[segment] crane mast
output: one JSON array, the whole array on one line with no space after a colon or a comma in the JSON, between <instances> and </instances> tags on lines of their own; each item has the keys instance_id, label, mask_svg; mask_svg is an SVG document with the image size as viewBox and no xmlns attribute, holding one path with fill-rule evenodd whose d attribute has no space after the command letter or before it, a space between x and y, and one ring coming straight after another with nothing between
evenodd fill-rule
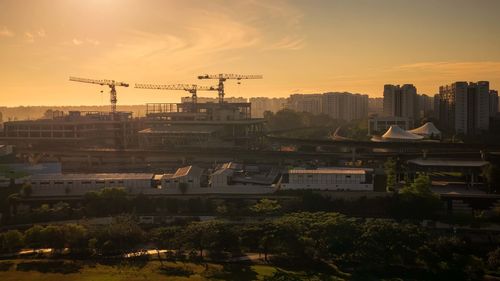
<instances>
[{"instance_id":1,"label":"crane mast","mask_svg":"<svg viewBox=\"0 0 500 281\"><path fill-rule=\"evenodd\" d=\"M223 103L224 101L224 94L225 96L224 87L224 82L229 79L239 80L246 79L261 79L264 77L261 75L250 75L230 74L206 74L198 76L198 79L216 79L220 82L218 82L218 87L219 103Z\"/></svg>"},{"instance_id":2,"label":"crane mast","mask_svg":"<svg viewBox=\"0 0 500 281\"><path fill-rule=\"evenodd\" d=\"M101 79L101 80L97 79L93 79L74 77L70 77L69 79L70 81L86 83L93 84L95 84L103 86L109 86L110 90L110 95L111 111L114 115L116 112L117 97L116 86L130 87L128 83L121 82L118 82L114 80Z\"/></svg>"}]
</instances>

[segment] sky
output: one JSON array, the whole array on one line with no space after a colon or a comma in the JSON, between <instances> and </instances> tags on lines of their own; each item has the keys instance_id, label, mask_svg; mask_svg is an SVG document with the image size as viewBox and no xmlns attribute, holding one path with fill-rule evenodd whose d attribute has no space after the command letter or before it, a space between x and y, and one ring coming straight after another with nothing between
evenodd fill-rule
<instances>
[{"instance_id":1,"label":"sky","mask_svg":"<svg viewBox=\"0 0 500 281\"><path fill-rule=\"evenodd\" d=\"M294 93L314 93L337 91L368 94L373 97L382 96L383 84L415 84L419 93L434 95L440 86L457 81L489 80L491 88L500 89L500 1L490 0L244 0L203 0L0 0L0 106L37 105L104 105L109 103L108 90L99 86L68 81L69 76L99 79L111 79L130 83L189 84L216 85L216 80L196 80L197 75L222 73L263 74L263 80L243 80L240 85L231 80L226 83L226 96L248 97L285 97ZM141 104L149 102L177 102L187 92L144 90L130 88L118 88L118 104ZM216 92L199 92L199 96L216 97Z\"/></svg>"}]
</instances>

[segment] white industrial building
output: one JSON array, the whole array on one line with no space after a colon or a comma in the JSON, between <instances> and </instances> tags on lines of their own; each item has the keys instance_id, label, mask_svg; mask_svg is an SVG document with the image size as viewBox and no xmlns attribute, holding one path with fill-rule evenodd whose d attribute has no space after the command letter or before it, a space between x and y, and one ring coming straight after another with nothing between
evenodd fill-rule
<instances>
[{"instance_id":1,"label":"white industrial building","mask_svg":"<svg viewBox=\"0 0 500 281\"><path fill-rule=\"evenodd\" d=\"M166 174L162 176L161 183L162 189L178 189L181 183L185 184L186 188L192 189L193 188L201 188L201 177L203 173L203 169L195 166L187 166L177 169L174 174Z\"/></svg>"},{"instance_id":2,"label":"white industrial building","mask_svg":"<svg viewBox=\"0 0 500 281\"><path fill-rule=\"evenodd\" d=\"M373 191L372 169L352 168L323 168L321 169L291 169L285 174L281 184L281 189L285 190L290 189L306 189L327 190L350 191Z\"/></svg>"},{"instance_id":3,"label":"white industrial building","mask_svg":"<svg viewBox=\"0 0 500 281\"><path fill-rule=\"evenodd\" d=\"M131 193L141 193L141 190L146 189L156 188L154 181L154 175L147 173L105 173L101 174L42 174L32 175L28 181L31 184L33 196L59 196L63 195L74 196L80 196L85 194L90 191L96 191L106 187L117 187L122 188Z\"/></svg>"}]
</instances>

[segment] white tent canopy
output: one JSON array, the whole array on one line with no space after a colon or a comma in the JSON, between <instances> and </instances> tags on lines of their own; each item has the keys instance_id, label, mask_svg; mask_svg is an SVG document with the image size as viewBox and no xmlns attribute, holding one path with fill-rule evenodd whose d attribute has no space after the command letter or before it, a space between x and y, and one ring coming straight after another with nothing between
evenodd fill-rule
<instances>
[{"instance_id":1,"label":"white tent canopy","mask_svg":"<svg viewBox=\"0 0 500 281\"><path fill-rule=\"evenodd\" d=\"M430 136L437 136L441 135L441 133L435 126L432 122L428 122L426 123L420 127L409 131L411 133L427 137Z\"/></svg>"},{"instance_id":2,"label":"white tent canopy","mask_svg":"<svg viewBox=\"0 0 500 281\"><path fill-rule=\"evenodd\" d=\"M395 125L391 125L390 127L385 134L382 135L382 139L391 140L396 140L406 141L419 140L423 139L423 136L418 135L404 130L399 127L399 126Z\"/></svg>"}]
</instances>

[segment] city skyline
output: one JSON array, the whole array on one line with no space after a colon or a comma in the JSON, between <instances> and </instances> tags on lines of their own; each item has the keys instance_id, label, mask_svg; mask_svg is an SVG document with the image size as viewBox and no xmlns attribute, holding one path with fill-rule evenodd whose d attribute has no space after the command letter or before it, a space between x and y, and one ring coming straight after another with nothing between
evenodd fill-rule
<instances>
[{"instance_id":1,"label":"city skyline","mask_svg":"<svg viewBox=\"0 0 500 281\"><path fill-rule=\"evenodd\" d=\"M489 81L492 90L500 87L500 38L491 34L500 34L500 20L495 14L500 8L498 1L345 1L274 1L270 3L263 1L182 1L115 1L23 1L0 0L0 104L6 106L29 105L108 105L108 88L69 82L67 78L72 75L99 79L114 79L131 83L197 83L210 86L215 81L198 81L195 76L206 73L263 74L264 80L227 83L227 96L260 97L286 97L295 93L347 92L365 94L371 97L382 97L384 84L415 84L419 94L433 95L439 92L439 86L459 81ZM118 105L141 104L148 102L178 101L187 94L183 92L146 92L131 88L118 90ZM215 93L202 93L203 97L215 97Z\"/></svg>"}]
</instances>

